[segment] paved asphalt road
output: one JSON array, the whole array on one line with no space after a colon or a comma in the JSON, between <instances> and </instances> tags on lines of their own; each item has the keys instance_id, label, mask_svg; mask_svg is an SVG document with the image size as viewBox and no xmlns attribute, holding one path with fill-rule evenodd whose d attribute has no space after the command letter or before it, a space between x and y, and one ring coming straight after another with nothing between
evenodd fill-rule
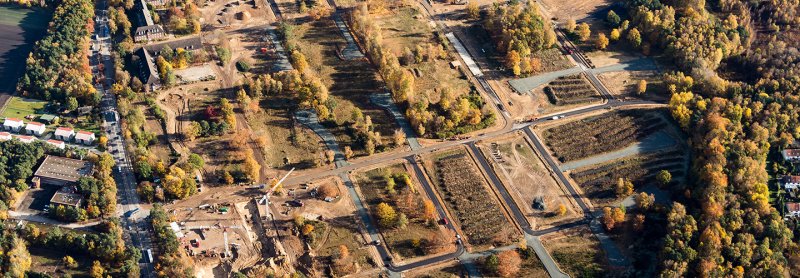
<instances>
[{"instance_id":1,"label":"paved asphalt road","mask_svg":"<svg viewBox=\"0 0 800 278\"><path fill-rule=\"evenodd\" d=\"M95 34L92 42L100 46L100 56L92 55L95 65L103 63L105 70L105 83L97 88L102 91L101 108L104 118L103 126L109 139L108 148L116 163L114 174L117 185L117 214L121 220L126 242L140 249L143 257L139 264L142 277L154 277L155 271L153 263L147 259L147 250L152 248L153 244L150 232L152 230L146 217L150 214L142 209L136 190L136 181L126 149L119 122L119 118L116 106L116 97L108 90L114 82L113 78L115 69L110 52L112 48L112 42L106 33L108 29L107 6L106 2L101 0L96 3ZM95 57L99 57L99 61Z\"/></svg>"}]
</instances>

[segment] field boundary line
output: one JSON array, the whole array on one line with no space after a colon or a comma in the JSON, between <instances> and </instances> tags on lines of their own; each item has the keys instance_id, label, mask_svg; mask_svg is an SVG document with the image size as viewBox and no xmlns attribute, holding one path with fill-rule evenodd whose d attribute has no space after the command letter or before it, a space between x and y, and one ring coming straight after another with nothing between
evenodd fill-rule
<instances>
[{"instance_id":1,"label":"field boundary line","mask_svg":"<svg viewBox=\"0 0 800 278\"><path fill-rule=\"evenodd\" d=\"M562 182L556 176L552 168L548 167L545 161L539 152L536 151L536 149L530 141L531 139L523 133L522 132L522 136L524 140L528 146L533 152L541 163L543 168L547 169L549 176L559 185L559 189L565 196L569 196L570 194L566 189L566 185L562 184ZM577 216L585 216L584 212L577 203L574 198L567 198L569 202L578 215ZM583 193L581 189L581 198L583 198Z\"/></svg>"}]
</instances>

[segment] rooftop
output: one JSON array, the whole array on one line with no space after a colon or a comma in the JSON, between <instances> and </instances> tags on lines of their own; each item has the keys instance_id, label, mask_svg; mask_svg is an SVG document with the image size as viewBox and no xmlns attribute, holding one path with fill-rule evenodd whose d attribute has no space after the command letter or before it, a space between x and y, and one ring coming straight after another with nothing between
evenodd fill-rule
<instances>
[{"instance_id":1,"label":"rooftop","mask_svg":"<svg viewBox=\"0 0 800 278\"><path fill-rule=\"evenodd\" d=\"M82 199L82 195L78 194L76 188L72 187L65 186L58 190L53 196L50 201L52 205L52 203L71 206L79 206Z\"/></svg>"},{"instance_id":2,"label":"rooftop","mask_svg":"<svg viewBox=\"0 0 800 278\"><path fill-rule=\"evenodd\" d=\"M800 183L800 176L788 175L786 176L784 176L784 183Z\"/></svg>"},{"instance_id":3,"label":"rooftop","mask_svg":"<svg viewBox=\"0 0 800 278\"><path fill-rule=\"evenodd\" d=\"M75 182L82 177L87 176L91 173L93 165L87 161L67 158L48 155L36 171L34 175L39 177L62 180L70 182ZM58 141L56 141L62 143L64 142Z\"/></svg>"},{"instance_id":4,"label":"rooftop","mask_svg":"<svg viewBox=\"0 0 800 278\"><path fill-rule=\"evenodd\" d=\"M789 202L790 203L786 203L786 205L787 211L791 212L795 212L800 211L800 205L799 203Z\"/></svg>"},{"instance_id":5,"label":"rooftop","mask_svg":"<svg viewBox=\"0 0 800 278\"><path fill-rule=\"evenodd\" d=\"M783 151L786 156L800 156L800 149L786 149Z\"/></svg>"}]
</instances>

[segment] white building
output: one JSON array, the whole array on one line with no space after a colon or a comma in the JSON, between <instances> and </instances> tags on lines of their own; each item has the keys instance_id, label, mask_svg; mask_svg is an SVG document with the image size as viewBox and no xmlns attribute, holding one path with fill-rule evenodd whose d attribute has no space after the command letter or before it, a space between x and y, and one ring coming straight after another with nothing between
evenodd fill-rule
<instances>
[{"instance_id":1,"label":"white building","mask_svg":"<svg viewBox=\"0 0 800 278\"><path fill-rule=\"evenodd\" d=\"M6 131L8 131L19 132L23 127L24 123L21 119L13 118L6 118L4 121L3 126Z\"/></svg>"},{"instance_id":2,"label":"white building","mask_svg":"<svg viewBox=\"0 0 800 278\"><path fill-rule=\"evenodd\" d=\"M29 122L26 126L25 128L26 134L30 135L41 136L45 133L46 127L46 125L42 123L36 122Z\"/></svg>"},{"instance_id":3,"label":"white building","mask_svg":"<svg viewBox=\"0 0 800 278\"><path fill-rule=\"evenodd\" d=\"M787 161L795 161L800 160L800 149L786 149L782 151L783 160Z\"/></svg>"},{"instance_id":4,"label":"white building","mask_svg":"<svg viewBox=\"0 0 800 278\"><path fill-rule=\"evenodd\" d=\"M60 127L58 128L57 128L54 135L55 139L57 139L63 141L70 141L75 134L74 130L72 128L66 127Z\"/></svg>"},{"instance_id":5,"label":"white building","mask_svg":"<svg viewBox=\"0 0 800 278\"><path fill-rule=\"evenodd\" d=\"M33 143L36 139L35 137L31 136L24 135L16 136L16 138L22 142L25 143Z\"/></svg>"},{"instance_id":6,"label":"white building","mask_svg":"<svg viewBox=\"0 0 800 278\"><path fill-rule=\"evenodd\" d=\"M78 143L86 145L92 145L96 138L94 133L93 132L83 131L78 131L76 135L75 136L75 142Z\"/></svg>"},{"instance_id":7,"label":"white building","mask_svg":"<svg viewBox=\"0 0 800 278\"><path fill-rule=\"evenodd\" d=\"M13 139L13 138L10 133L6 132L0 132L0 141L4 141Z\"/></svg>"},{"instance_id":8,"label":"white building","mask_svg":"<svg viewBox=\"0 0 800 278\"><path fill-rule=\"evenodd\" d=\"M63 141L55 140L50 139L52 140L47 140L46 142L51 145L59 149L64 149L66 145L65 144Z\"/></svg>"}]
</instances>

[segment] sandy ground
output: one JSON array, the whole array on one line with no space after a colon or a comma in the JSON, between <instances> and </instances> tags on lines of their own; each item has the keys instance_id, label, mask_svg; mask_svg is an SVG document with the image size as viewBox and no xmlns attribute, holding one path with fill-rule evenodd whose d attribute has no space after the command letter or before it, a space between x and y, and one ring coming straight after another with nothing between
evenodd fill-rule
<instances>
[{"instance_id":1,"label":"sandy ground","mask_svg":"<svg viewBox=\"0 0 800 278\"><path fill-rule=\"evenodd\" d=\"M605 265L605 257L602 253L599 242L589 229L588 226L581 226L545 235L541 237L543 244L550 254L553 255L561 270L573 277L579 277L581 273L575 273L577 266L564 264L565 262L559 261L559 257L568 257L570 261L581 261L585 263L581 258L589 259L593 263L599 263L601 268Z\"/></svg>"},{"instance_id":2,"label":"sandy ground","mask_svg":"<svg viewBox=\"0 0 800 278\"><path fill-rule=\"evenodd\" d=\"M559 185L527 142L522 134L514 134L489 142L482 142L479 146L484 154L490 162L496 173L511 194L518 206L525 213L533 229L544 229L560 223L570 222L583 214L570 197L565 188ZM543 197L546 209L538 210L533 208L534 198ZM554 214L560 205L564 205L567 211L564 216L558 216Z\"/></svg>"},{"instance_id":3,"label":"sandy ground","mask_svg":"<svg viewBox=\"0 0 800 278\"><path fill-rule=\"evenodd\" d=\"M608 89L616 96L627 98L641 98L652 99L667 100L666 92L661 78L661 74L656 71L619 71L615 72L600 73L599 78ZM636 95L637 85L640 80L645 80L647 83L647 92L642 96Z\"/></svg>"},{"instance_id":4,"label":"sandy ground","mask_svg":"<svg viewBox=\"0 0 800 278\"><path fill-rule=\"evenodd\" d=\"M580 22L591 19L589 17L601 12L604 17L607 7L614 1L608 0L587 0L575 1L553 0L540 0L541 4L547 11L548 16L557 18L559 22L565 22L569 19L574 19Z\"/></svg>"}]
</instances>

